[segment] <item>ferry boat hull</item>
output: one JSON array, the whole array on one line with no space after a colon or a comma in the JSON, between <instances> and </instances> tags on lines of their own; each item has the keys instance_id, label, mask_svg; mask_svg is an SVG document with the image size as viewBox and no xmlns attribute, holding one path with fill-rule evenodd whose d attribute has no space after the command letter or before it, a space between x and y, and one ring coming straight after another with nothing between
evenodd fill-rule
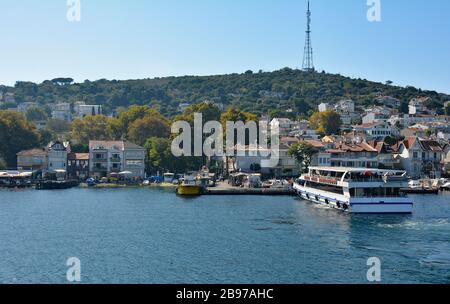
<instances>
[{"instance_id":1,"label":"ferry boat hull","mask_svg":"<svg viewBox=\"0 0 450 304\"><path fill-rule=\"evenodd\" d=\"M355 214L411 214L413 211L413 203L408 197L379 198L349 198L342 195L332 194L312 188L302 186L296 183L295 182L294 188L299 196L303 199L335 209L345 212Z\"/></svg>"}]
</instances>

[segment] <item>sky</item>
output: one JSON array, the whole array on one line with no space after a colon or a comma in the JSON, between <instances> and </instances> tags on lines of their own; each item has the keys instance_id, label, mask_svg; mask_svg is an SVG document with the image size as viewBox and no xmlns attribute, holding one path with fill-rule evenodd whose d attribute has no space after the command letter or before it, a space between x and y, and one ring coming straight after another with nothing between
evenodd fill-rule
<instances>
[{"instance_id":1,"label":"sky","mask_svg":"<svg viewBox=\"0 0 450 304\"><path fill-rule=\"evenodd\" d=\"M68 22L67 17L67 0L0 0L0 84L13 85L17 80L38 82L59 77L72 77L78 82L101 79L136 79L169 76L240 73L249 70L273 71L286 67L301 68L305 38L306 16L306 0L81 0L81 22ZM381 22L369 22L367 18L367 0L311 0L312 18L312 41L316 70L382 82L391 81L400 86L410 85L450 94L450 0L381 0Z\"/></svg>"}]
</instances>

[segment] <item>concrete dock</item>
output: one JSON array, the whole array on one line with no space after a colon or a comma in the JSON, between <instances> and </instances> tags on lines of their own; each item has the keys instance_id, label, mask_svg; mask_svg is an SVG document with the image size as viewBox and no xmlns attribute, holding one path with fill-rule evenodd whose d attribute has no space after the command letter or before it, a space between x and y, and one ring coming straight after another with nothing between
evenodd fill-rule
<instances>
[{"instance_id":1,"label":"concrete dock","mask_svg":"<svg viewBox=\"0 0 450 304\"><path fill-rule=\"evenodd\" d=\"M203 195L263 195L280 196L284 195L285 196L292 196L296 195L294 189L284 189L286 188L278 189L271 189L265 188L253 189L247 188L233 187L225 183L219 183L216 187L208 188L204 191Z\"/></svg>"}]
</instances>

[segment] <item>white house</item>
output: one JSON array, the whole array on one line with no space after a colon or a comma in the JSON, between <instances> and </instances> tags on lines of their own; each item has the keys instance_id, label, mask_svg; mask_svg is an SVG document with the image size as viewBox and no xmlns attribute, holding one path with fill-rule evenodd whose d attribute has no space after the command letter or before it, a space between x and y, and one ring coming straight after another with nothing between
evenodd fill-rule
<instances>
[{"instance_id":1,"label":"white house","mask_svg":"<svg viewBox=\"0 0 450 304\"><path fill-rule=\"evenodd\" d=\"M426 102L431 99L428 97L424 97L420 98L412 98L409 104L409 114L412 115L426 114L428 113L428 109L426 108L425 103Z\"/></svg>"},{"instance_id":2,"label":"white house","mask_svg":"<svg viewBox=\"0 0 450 304\"><path fill-rule=\"evenodd\" d=\"M105 177L112 173L129 172L128 177L135 178L145 178L145 149L135 144L123 141L89 141L89 163L90 169L89 171L91 176L100 178Z\"/></svg>"},{"instance_id":3,"label":"white house","mask_svg":"<svg viewBox=\"0 0 450 304\"><path fill-rule=\"evenodd\" d=\"M323 103L319 104L318 108L319 112L325 112L329 110L334 109L327 103Z\"/></svg>"},{"instance_id":4,"label":"white house","mask_svg":"<svg viewBox=\"0 0 450 304\"><path fill-rule=\"evenodd\" d=\"M67 172L67 159L68 155L71 151L69 142L55 141L57 142L52 142L47 146L48 164L47 170L50 172L54 172L63 170Z\"/></svg>"},{"instance_id":5,"label":"white house","mask_svg":"<svg viewBox=\"0 0 450 304\"><path fill-rule=\"evenodd\" d=\"M412 178L419 178L424 176L431 178L441 178L442 162L444 158L444 151L442 146L435 140L424 139L417 137L408 137L400 146L398 152L403 169L405 169Z\"/></svg>"},{"instance_id":6,"label":"white house","mask_svg":"<svg viewBox=\"0 0 450 304\"><path fill-rule=\"evenodd\" d=\"M354 128L353 128L356 133L361 132L365 132L363 133L367 134L367 138L372 139L382 139L389 136L393 135L397 135L398 132L395 131L393 127L388 124L387 122L380 121L378 122L368 123L360 125L354 126Z\"/></svg>"}]
</instances>

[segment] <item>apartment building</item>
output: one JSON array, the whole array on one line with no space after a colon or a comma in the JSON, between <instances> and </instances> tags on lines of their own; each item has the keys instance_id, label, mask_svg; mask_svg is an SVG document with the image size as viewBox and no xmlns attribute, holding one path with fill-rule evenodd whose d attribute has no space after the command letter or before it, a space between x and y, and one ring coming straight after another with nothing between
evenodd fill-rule
<instances>
[{"instance_id":1,"label":"apartment building","mask_svg":"<svg viewBox=\"0 0 450 304\"><path fill-rule=\"evenodd\" d=\"M134 178L145 178L145 149L135 144L124 141L89 141L89 168L90 176L100 178L109 176L112 173L124 173L127 177Z\"/></svg>"}]
</instances>

